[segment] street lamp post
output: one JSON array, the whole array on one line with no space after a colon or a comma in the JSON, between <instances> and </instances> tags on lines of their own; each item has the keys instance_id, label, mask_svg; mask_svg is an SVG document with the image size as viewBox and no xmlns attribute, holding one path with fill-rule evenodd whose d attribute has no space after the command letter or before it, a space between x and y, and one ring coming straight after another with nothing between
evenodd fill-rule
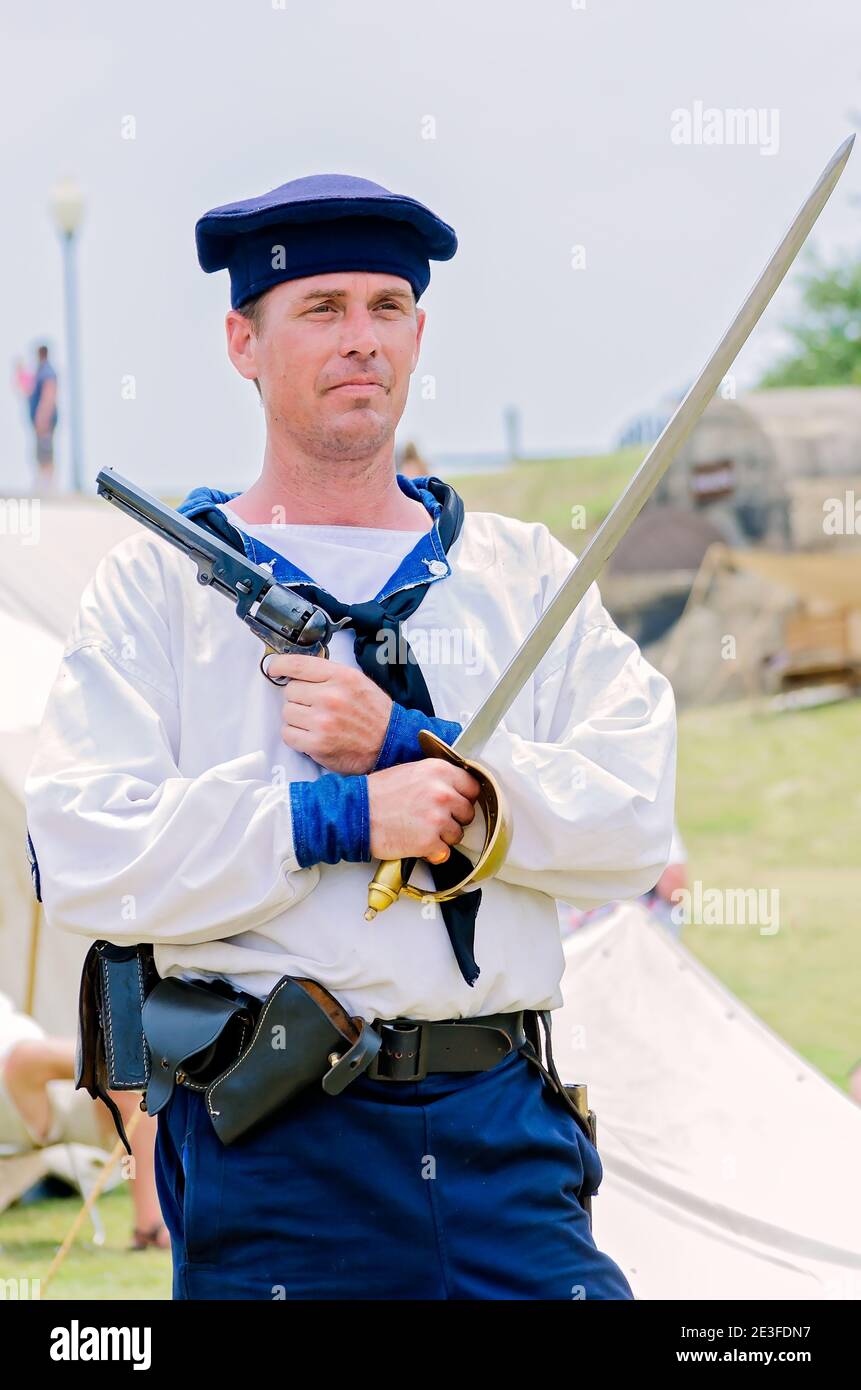
<instances>
[{"instance_id":1,"label":"street lamp post","mask_svg":"<svg viewBox=\"0 0 861 1390\"><path fill-rule=\"evenodd\" d=\"M51 210L60 235L63 255L66 326L69 424L72 481L73 491L83 491L83 469L81 435L80 362L78 327L78 305L76 263L76 237L83 215L83 195L77 184L69 177L56 184L51 196Z\"/></svg>"}]
</instances>

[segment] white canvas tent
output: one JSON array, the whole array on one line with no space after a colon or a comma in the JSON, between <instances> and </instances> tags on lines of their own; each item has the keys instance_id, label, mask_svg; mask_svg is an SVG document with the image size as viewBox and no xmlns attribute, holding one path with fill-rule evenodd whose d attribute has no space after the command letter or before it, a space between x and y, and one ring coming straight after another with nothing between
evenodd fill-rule
<instances>
[{"instance_id":1,"label":"white canvas tent","mask_svg":"<svg viewBox=\"0 0 861 1390\"><path fill-rule=\"evenodd\" d=\"M24 779L33 752L38 725L82 591L100 556L132 530L135 524L105 504L81 499L41 500L36 513L29 499L25 504L26 525L14 526L16 499L7 499L3 513L5 526L0 547L0 649L4 655L0 685L0 990L51 1034L70 1036L75 1034L78 979L87 941L48 928L33 894L25 846ZM46 1173L53 1173L89 1191L105 1159L103 1151L78 1145L63 1145L17 1154L0 1138L0 1211ZM120 1179L115 1172L108 1187Z\"/></svg>"},{"instance_id":2,"label":"white canvas tent","mask_svg":"<svg viewBox=\"0 0 861 1390\"><path fill-rule=\"evenodd\" d=\"M0 645L3 655L3 676L0 682L0 989L51 1033L70 1035L76 1029L76 987L87 942L49 929L38 911L33 897L25 848L24 779L33 751L38 725L83 588L101 556L135 528L135 523L102 501L79 499L40 499L38 514L29 513L27 527L16 528L7 520L0 550ZM6 517L14 516L13 499L6 499Z\"/></svg>"},{"instance_id":3,"label":"white canvas tent","mask_svg":"<svg viewBox=\"0 0 861 1390\"><path fill-rule=\"evenodd\" d=\"M861 1299L861 1109L756 1018L641 906L632 902L580 928L566 939L565 1007L554 1015L553 1046L559 1072L565 1082L585 1080L596 1117L605 1180L592 1205L595 1239L621 1265L637 1297L645 1299Z\"/></svg>"}]
</instances>

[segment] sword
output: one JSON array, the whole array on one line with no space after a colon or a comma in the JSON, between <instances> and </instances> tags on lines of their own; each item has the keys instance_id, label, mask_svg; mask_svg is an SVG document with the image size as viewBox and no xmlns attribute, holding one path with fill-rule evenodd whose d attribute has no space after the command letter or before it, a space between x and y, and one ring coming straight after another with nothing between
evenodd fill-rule
<instances>
[{"instance_id":1,"label":"sword","mask_svg":"<svg viewBox=\"0 0 861 1390\"><path fill-rule=\"evenodd\" d=\"M629 483L475 714L450 746L426 729L419 733L420 746L427 756L438 756L470 771L482 787L477 802L485 815L485 841L473 871L452 888L437 892L417 889L407 881L415 860L381 861L369 887L366 921L392 904L401 894L425 901L446 901L495 873L503 861L511 838L511 817L501 788L487 768L471 760L479 753L637 516L693 429L792 264L840 178L854 144L854 134L844 141L826 166L720 342Z\"/></svg>"}]
</instances>

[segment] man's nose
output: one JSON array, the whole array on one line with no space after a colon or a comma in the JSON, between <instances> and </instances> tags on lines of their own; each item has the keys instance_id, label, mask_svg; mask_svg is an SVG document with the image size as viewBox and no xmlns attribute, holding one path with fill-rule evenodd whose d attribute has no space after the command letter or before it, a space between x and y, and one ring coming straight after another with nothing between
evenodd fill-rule
<instances>
[{"instance_id":1,"label":"man's nose","mask_svg":"<svg viewBox=\"0 0 861 1390\"><path fill-rule=\"evenodd\" d=\"M357 309L346 314L343 321L340 349L341 355L346 356L353 353L363 356L373 356L379 348L380 344L373 318L367 311Z\"/></svg>"}]
</instances>

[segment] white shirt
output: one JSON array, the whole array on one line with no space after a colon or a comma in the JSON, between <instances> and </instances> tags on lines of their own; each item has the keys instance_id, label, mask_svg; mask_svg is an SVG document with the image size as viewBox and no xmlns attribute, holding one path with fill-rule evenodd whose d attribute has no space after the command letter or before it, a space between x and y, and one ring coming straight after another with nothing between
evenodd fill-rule
<instances>
[{"instance_id":1,"label":"white shirt","mask_svg":"<svg viewBox=\"0 0 861 1390\"><path fill-rule=\"evenodd\" d=\"M292 563L315 579L318 584L345 603L360 603L375 597L425 531L343 526L307 525L288 523L270 524L250 523L239 517L228 504L220 504L219 508L234 527L261 540L270 548L289 557ZM348 628L334 634L329 646L330 658L353 666L357 665L353 655L354 633Z\"/></svg>"},{"instance_id":2,"label":"white shirt","mask_svg":"<svg viewBox=\"0 0 861 1390\"><path fill-rule=\"evenodd\" d=\"M227 600L199 585L191 560L144 529L115 546L101 562L84 594L49 701L26 787L28 823L40 866L44 909L52 926L117 943L152 941L160 975L222 976L262 998L285 973L321 981L353 1015L445 1018L560 1005L564 961L555 899L585 908L638 895L654 885L667 862L673 826L676 743L673 689L611 620L593 584L479 757L499 778L513 812L513 837L507 858L496 876L483 884L474 945L481 976L471 988L460 975L438 906L402 898L369 924L363 917L374 864L299 865L293 845L288 782L322 775L318 764L282 744L279 725L283 693L259 673L262 644L237 618ZM576 559L543 525L469 510L448 558L452 572L429 585L419 609L403 623L438 716L465 724L485 697ZM415 542L415 534L320 527L318 564L315 528L284 528L289 558L341 599L370 598ZM475 863L482 838L479 812L458 847ZM331 658L352 661L352 637L336 633ZM418 861L411 882L433 887L427 864ZM352 574L365 594L346 593ZM303 552L298 531L310 532Z\"/></svg>"}]
</instances>

